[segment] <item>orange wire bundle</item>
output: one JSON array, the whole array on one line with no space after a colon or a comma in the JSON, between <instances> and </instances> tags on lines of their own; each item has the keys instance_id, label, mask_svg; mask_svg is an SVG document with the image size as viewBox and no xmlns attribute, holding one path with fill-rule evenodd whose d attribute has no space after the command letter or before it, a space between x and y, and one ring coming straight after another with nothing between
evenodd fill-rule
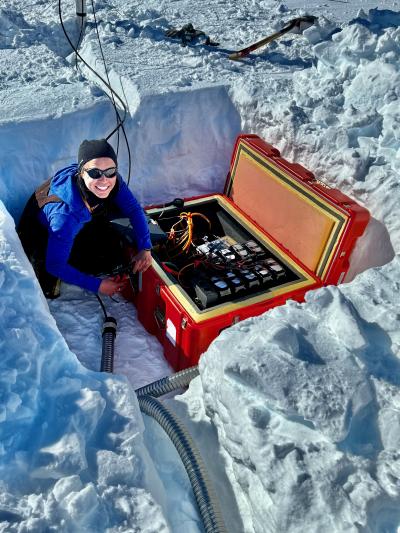
<instances>
[{"instance_id":1,"label":"orange wire bundle","mask_svg":"<svg viewBox=\"0 0 400 533\"><path fill-rule=\"evenodd\" d=\"M211 224L208 218L204 215L200 213L182 212L179 217L178 221L172 225L171 230L170 228L168 239L173 240L175 244L175 248L182 248L176 255L178 255L183 252L187 253L192 243L193 235L193 217L197 216L202 218L207 221L211 230ZM183 234L175 241L175 236L178 232ZM180 230L176 228L180 226L184 228Z\"/></svg>"}]
</instances>

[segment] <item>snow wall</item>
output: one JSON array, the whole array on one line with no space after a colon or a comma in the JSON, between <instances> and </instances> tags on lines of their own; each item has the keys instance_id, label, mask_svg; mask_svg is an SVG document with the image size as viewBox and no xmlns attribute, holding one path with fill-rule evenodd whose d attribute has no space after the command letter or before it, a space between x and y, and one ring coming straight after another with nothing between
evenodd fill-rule
<instances>
[{"instance_id":1,"label":"snow wall","mask_svg":"<svg viewBox=\"0 0 400 533\"><path fill-rule=\"evenodd\" d=\"M139 521L149 529L154 526L161 531L167 531L167 526L159 506L162 502L162 497L156 502L158 487L161 487L142 439L143 423L135 395L125 379L93 372L86 370L69 350L57 328L15 231L13 219L0 204L0 309L1 315L0 332L2 360L1 366L0 455L0 519L8 531L45 531L55 524L67 531L99 531L106 527L115 528L122 522L133 529Z\"/></svg>"}]
</instances>

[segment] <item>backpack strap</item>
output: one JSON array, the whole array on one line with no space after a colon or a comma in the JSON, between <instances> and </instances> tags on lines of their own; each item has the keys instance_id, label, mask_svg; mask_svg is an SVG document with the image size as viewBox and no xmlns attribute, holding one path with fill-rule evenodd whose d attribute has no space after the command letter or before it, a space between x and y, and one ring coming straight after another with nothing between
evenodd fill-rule
<instances>
[{"instance_id":1,"label":"backpack strap","mask_svg":"<svg viewBox=\"0 0 400 533\"><path fill-rule=\"evenodd\" d=\"M35 195L38 206L40 208L49 203L58 203L63 201L56 194L48 195L50 187L52 178L49 178L35 190Z\"/></svg>"}]
</instances>

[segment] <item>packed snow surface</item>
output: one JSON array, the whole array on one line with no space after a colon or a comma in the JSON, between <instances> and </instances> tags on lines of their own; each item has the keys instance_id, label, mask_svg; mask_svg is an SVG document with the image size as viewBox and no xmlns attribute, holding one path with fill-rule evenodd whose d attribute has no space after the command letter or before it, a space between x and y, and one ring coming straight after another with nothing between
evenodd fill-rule
<instances>
[{"instance_id":1,"label":"packed snow surface","mask_svg":"<svg viewBox=\"0 0 400 533\"><path fill-rule=\"evenodd\" d=\"M104 298L108 313L118 320L114 376L99 373L103 314L94 295L64 284L60 299L46 303L13 227L34 188L62 166L75 161L80 140L105 136L115 128L115 114L105 86L90 68L107 77L126 107L125 127L132 159L130 187L143 204L222 191L234 140L240 131L255 133L277 147L285 158L303 164L320 179L341 190L369 209L373 218L357 243L346 284L308 293L305 304L291 302L223 331L200 360L200 373L185 394L164 401L185 421L202 453L219 498L228 532L236 533L293 532L397 532L400 526L400 320L398 306L400 287L400 187L400 3L396 1L369 2L261 1L192 3L186 0L94 2L102 51L99 46L91 4L79 49L87 65L76 59L62 31L56 3L10 1L0 7L0 332L1 359L0 368L0 531L125 532L129 531L189 533L203 531L190 485L175 450L155 421L141 415L133 389L171 373L157 340L145 332L131 303ZM306 14L317 15L319 22L300 35L288 34L240 62L228 61L227 54L280 29L289 19ZM198 43L184 47L165 37L165 30L190 22L220 44L217 48ZM64 26L74 44L80 40L80 29L75 19L75 1L61 1ZM119 156L121 171L128 176L129 158L123 136L119 136Z\"/></svg>"}]
</instances>

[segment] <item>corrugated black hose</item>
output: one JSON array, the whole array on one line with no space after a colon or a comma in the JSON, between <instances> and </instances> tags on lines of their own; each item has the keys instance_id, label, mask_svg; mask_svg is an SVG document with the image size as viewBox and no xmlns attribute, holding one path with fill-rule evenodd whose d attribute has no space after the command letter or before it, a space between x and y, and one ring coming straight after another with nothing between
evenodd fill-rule
<instances>
[{"instance_id":1,"label":"corrugated black hose","mask_svg":"<svg viewBox=\"0 0 400 533\"><path fill-rule=\"evenodd\" d=\"M100 372L106 372L111 373L113 372L114 352L114 345L116 334L117 322L115 318L108 316L103 302L97 294L96 296L101 306L104 315L104 319L102 335L102 346L101 365Z\"/></svg>"},{"instance_id":2,"label":"corrugated black hose","mask_svg":"<svg viewBox=\"0 0 400 533\"><path fill-rule=\"evenodd\" d=\"M113 373L114 349L114 343L116 335L117 321L112 317L107 316L104 321L103 325L102 340L102 349L101 368L101 372L106 372Z\"/></svg>"},{"instance_id":3,"label":"corrugated black hose","mask_svg":"<svg viewBox=\"0 0 400 533\"><path fill-rule=\"evenodd\" d=\"M168 408L155 398L172 391L187 386L193 378L199 375L198 367L194 366L140 388L135 391L137 395L140 408L142 412L154 418L166 432L176 448L188 475L206 533L226 533L218 501L199 451L192 438L179 420ZM107 315L104 305L101 299L97 296L102 308L105 318L103 328L103 340L101 366L101 372L113 372L114 344L117 323L115 319Z\"/></svg>"},{"instance_id":4,"label":"corrugated black hose","mask_svg":"<svg viewBox=\"0 0 400 533\"><path fill-rule=\"evenodd\" d=\"M216 495L208 476L204 463L198 450L194 442L182 424L174 414L158 400L150 396L143 395L138 397L139 404L141 411L148 415L153 417L161 426L173 442L183 463L191 483L204 527L206 533L226 533L226 529L224 524Z\"/></svg>"},{"instance_id":5,"label":"corrugated black hose","mask_svg":"<svg viewBox=\"0 0 400 533\"><path fill-rule=\"evenodd\" d=\"M156 398L174 390L188 386L192 379L193 379L199 375L198 365L181 371L169 376L163 378L140 388L135 391L138 397L139 396L149 395Z\"/></svg>"}]
</instances>

